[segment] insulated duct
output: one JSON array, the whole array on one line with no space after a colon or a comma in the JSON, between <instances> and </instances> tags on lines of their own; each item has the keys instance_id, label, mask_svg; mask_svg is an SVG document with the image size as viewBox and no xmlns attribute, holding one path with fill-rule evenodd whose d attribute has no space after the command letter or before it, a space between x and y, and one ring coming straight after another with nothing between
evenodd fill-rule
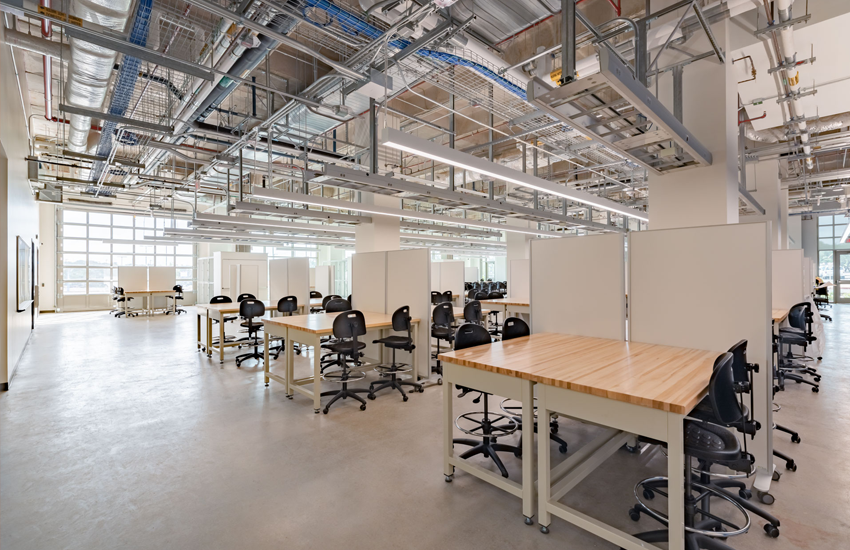
<instances>
[{"instance_id":1,"label":"insulated duct","mask_svg":"<svg viewBox=\"0 0 850 550\"><path fill-rule=\"evenodd\" d=\"M113 115L124 116L132 97L141 67L141 60L133 56L124 55L122 61L113 91L108 113ZM135 17L128 41L132 44L144 47L147 43L147 38L150 25L151 11L153 0L139 0ZM117 123L110 121L104 121L96 152L98 156L108 157L112 150L113 135L117 127ZM93 166L90 177L97 182L106 166L106 162L98 161Z\"/></svg>"},{"instance_id":2,"label":"insulated duct","mask_svg":"<svg viewBox=\"0 0 850 550\"><path fill-rule=\"evenodd\" d=\"M807 124L807 130L812 133L822 133L850 126L850 112L846 112L820 118ZM761 130L755 130L751 123L747 122L744 129L746 138L756 142L767 143L777 143L781 141L788 141L789 139L782 128L772 128Z\"/></svg>"},{"instance_id":3,"label":"insulated duct","mask_svg":"<svg viewBox=\"0 0 850 550\"><path fill-rule=\"evenodd\" d=\"M79 39L71 38L70 43L71 52L65 87L65 100L67 104L99 111L102 107L117 54L114 50L98 46ZM132 0L75 0L71 7L72 14L84 20L109 28L122 33L128 18ZM78 153L86 152L89 133L91 126L91 117L71 114L67 142L68 149Z\"/></svg>"}]
</instances>

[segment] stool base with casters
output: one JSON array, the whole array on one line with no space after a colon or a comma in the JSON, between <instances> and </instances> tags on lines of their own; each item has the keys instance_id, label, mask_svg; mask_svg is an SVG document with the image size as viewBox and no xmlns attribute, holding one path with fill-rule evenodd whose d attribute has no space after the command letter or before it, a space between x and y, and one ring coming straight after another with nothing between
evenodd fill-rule
<instances>
[{"instance_id":1,"label":"stool base with casters","mask_svg":"<svg viewBox=\"0 0 850 550\"><path fill-rule=\"evenodd\" d=\"M508 478L509 474L497 453L499 451L512 453L516 456L521 452L518 447L497 443L497 437L505 437L514 433L518 428L517 423L507 415L501 414L491 415L488 410L488 394L483 393L484 410L465 413L456 418L455 424L458 429L468 435L482 439L458 438L453 439L453 443L472 447L460 455L460 459L466 459L481 454L486 458L491 458L504 478ZM461 427L461 419L473 427Z\"/></svg>"},{"instance_id":2,"label":"stool base with casters","mask_svg":"<svg viewBox=\"0 0 850 550\"><path fill-rule=\"evenodd\" d=\"M404 381L397 378L398 374L404 373L412 371L412 367L404 364L393 365L389 366L377 366L374 370L383 376L390 376L389 380L383 382L379 381L371 382L368 397L370 400L374 400L377 392L387 388L395 389L401 393L404 402L408 401L408 397L405 392L403 386L409 386L413 387L413 391L423 392L424 390L422 383Z\"/></svg>"},{"instance_id":3,"label":"stool base with casters","mask_svg":"<svg viewBox=\"0 0 850 550\"><path fill-rule=\"evenodd\" d=\"M522 421L522 417L516 413L521 413L522 407L521 403L508 398L503 400L500 404L500 408L516 422L519 430L523 431ZM552 418L549 422L549 436L550 440L558 444L560 453L566 454L568 449L568 443L557 435L558 427L558 421ZM534 416L534 433L538 434L538 422L536 402L536 398L534 398L535 404L533 408ZM522 443L523 433L521 433L517 447L519 451L515 453L518 458L522 458Z\"/></svg>"},{"instance_id":4,"label":"stool base with casters","mask_svg":"<svg viewBox=\"0 0 850 550\"><path fill-rule=\"evenodd\" d=\"M340 399L346 399L350 397L361 403L360 410L366 410L366 401L357 394L360 393L370 393L370 390L365 388L349 388L348 383L355 382L365 379L365 373L359 372L352 372L347 369L329 372L321 375L323 381L340 383L342 386L340 390L323 392L320 394L322 397L333 396L331 400L326 404L323 410L323 414L328 414L330 408L334 403Z\"/></svg>"}]
</instances>

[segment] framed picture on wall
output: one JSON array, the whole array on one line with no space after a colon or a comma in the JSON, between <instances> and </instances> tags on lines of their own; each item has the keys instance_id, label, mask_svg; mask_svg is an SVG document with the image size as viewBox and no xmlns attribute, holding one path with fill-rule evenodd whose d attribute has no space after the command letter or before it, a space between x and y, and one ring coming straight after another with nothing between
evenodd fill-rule
<instances>
[{"instance_id":1,"label":"framed picture on wall","mask_svg":"<svg viewBox=\"0 0 850 550\"><path fill-rule=\"evenodd\" d=\"M31 248L19 235L17 238L17 311L22 313L33 301L32 295L33 291L31 275L32 271Z\"/></svg>"}]
</instances>

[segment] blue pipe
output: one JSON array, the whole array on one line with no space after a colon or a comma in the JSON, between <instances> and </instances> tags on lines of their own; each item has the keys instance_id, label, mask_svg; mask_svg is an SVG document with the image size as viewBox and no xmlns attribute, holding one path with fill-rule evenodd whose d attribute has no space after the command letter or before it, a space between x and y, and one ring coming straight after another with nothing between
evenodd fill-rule
<instances>
[{"instance_id":1,"label":"blue pipe","mask_svg":"<svg viewBox=\"0 0 850 550\"><path fill-rule=\"evenodd\" d=\"M327 0L305 0L304 17L313 24L317 26L327 26L309 19L306 12L307 8L313 8L325 11L331 20L336 19L343 31L353 36L365 36L373 40L377 39L383 34L381 30ZM416 51L417 55L452 65L470 68L489 80L493 81L514 95L525 101L527 97L525 89L517 85L483 65L459 56L434 50L423 50ZM402 50L411 45L410 41L400 38L388 42L391 47Z\"/></svg>"},{"instance_id":2,"label":"blue pipe","mask_svg":"<svg viewBox=\"0 0 850 550\"><path fill-rule=\"evenodd\" d=\"M140 70L141 60L133 56L125 55L122 61L107 113L119 116L124 116L132 98ZM144 47L147 41L153 0L140 0L129 38L130 43ZM112 143L117 124L106 120L103 124L96 154L100 156L108 156L112 149ZM98 161L93 165L91 176L94 181L98 180L107 164L103 161Z\"/></svg>"}]
</instances>

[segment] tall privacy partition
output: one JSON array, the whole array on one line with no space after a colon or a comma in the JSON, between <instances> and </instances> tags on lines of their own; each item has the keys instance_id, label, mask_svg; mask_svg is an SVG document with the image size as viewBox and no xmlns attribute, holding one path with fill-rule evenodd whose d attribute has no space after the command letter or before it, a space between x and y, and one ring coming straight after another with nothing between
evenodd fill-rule
<instances>
[{"instance_id":1,"label":"tall privacy partition","mask_svg":"<svg viewBox=\"0 0 850 550\"><path fill-rule=\"evenodd\" d=\"M630 341L723 352L744 338L748 341L748 361L760 365L754 381L754 414L762 427L748 446L756 459L755 489L769 491L773 469L772 444L772 413L771 268L771 245L769 223L758 223L633 232L629 236L629 263Z\"/></svg>"},{"instance_id":2,"label":"tall privacy partition","mask_svg":"<svg viewBox=\"0 0 850 550\"><path fill-rule=\"evenodd\" d=\"M416 348L420 376L427 377L429 360L430 292L430 254L427 248L397 251L358 253L352 256L352 307L356 310L387 313L391 315L396 309L404 305L409 305L411 318L420 318L420 326ZM378 353L371 343L371 336L368 340L367 356L376 357ZM397 352L397 360L409 363L404 352Z\"/></svg>"},{"instance_id":3,"label":"tall privacy partition","mask_svg":"<svg viewBox=\"0 0 850 550\"><path fill-rule=\"evenodd\" d=\"M148 267L118 267L118 286L122 288L126 291L139 291L148 289Z\"/></svg>"},{"instance_id":4,"label":"tall privacy partition","mask_svg":"<svg viewBox=\"0 0 850 550\"><path fill-rule=\"evenodd\" d=\"M787 310L806 299L813 284L813 279L809 280L806 273L809 269L810 263L804 256L802 249L792 249L788 250L772 250L772 308Z\"/></svg>"},{"instance_id":5,"label":"tall privacy partition","mask_svg":"<svg viewBox=\"0 0 850 550\"><path fill-rule=\"evenodd\" d=\"M148 267L148 289L153 291L172 290L176 283L176 267ZM168 300L163 296L153 296L152 298L154 307L166 307Z\"/></svg>"},{"instance_id":6,"label":"tall privacy partition","mask_svg":"<svg viewBox=\"0 0 850 550\"><path fill-rule=\"evenodd\" d=\"M268 254L262 253L224 252L215 251L213 257L213 289L214 295L227 295L235 302L239 294L250 293L262 300L269 300L268 273Z\"/></svg>"},{"instance_id":7,"label":"tall privacy partition","mask_svg":"<svg viewBox=\"0 0 850 550\"><path fill-rule=\"evenodd\" d=\"M479 282L479 268L475 266L470 267L468 266L464 268L464 274L465 282Z\"/></svg>"},{"instance_id":8,"label":"tall privacy partition","mask_svg":"<svg viewBox=\"0 0 850 550\"><path fill-rule=\"evenodd\" d=\"M528 301L530 297L530 279L531 261L528 259L510 260L508 267L507 286L507 297L520 301Z\"/></svg>"},{"instance_id":9,"label":"tall privacy partition","mask_svg":"<svg viewBox=\"0 0 850 550\"><path fill-rule=\"evenodd\" d=\"M308 311L310 290L309 277L309 258L304 258L273 259L268 262L269 276L269 299L272 305L276 305L279 300L286 296L295 296L299 306L303 307L302 311Z\"/></svg>"},{"instance_id":10,"label":"tall privacy partition","mask_svg":"<svg viewBox=\"0 0 850 550\"><path fill-rule=\"evenodd\" d=\"M463 296L465 288L465 265L463 261L443 261L441 262L432 262L430 270L431 275L430 288L432 291L443 292L450 291L459 297ZM457 305L463 303L460 300Z\"/></svg>"},{"instance_id":11,"label":"tall privacy partition","mask_svg":"<svg viewBox=\"0 0 850 550\"><path fill-rule=\"evenodd\" d=\"M335 294L335 273L333 265L325 265L315 267L315 282L313 288L324 296Z\"/></svg>"},{"instance_id":12,"label":"tall privacy partition","mask_svg":"<svg viewBox=\"0 0 850 550\"><path fill-rule=\"evenodd\" d=\"M624 235L618 233L592 236L554 239L536 239L531 241L530 276L531 329L533 333L551 332L621 340L625 340L625 282Z\"/></svg>"}]
</instances>

